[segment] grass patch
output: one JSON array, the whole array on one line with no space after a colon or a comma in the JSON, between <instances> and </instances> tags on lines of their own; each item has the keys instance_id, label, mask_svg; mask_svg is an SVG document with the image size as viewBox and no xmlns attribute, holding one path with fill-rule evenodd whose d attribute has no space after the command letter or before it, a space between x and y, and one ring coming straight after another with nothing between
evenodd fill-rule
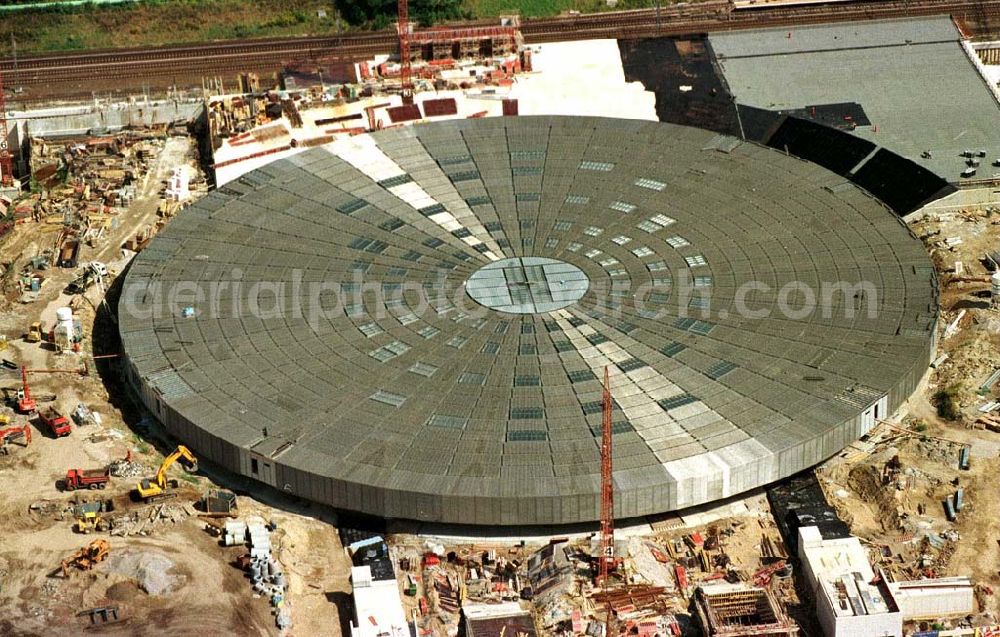
<instances>
[{"instance_id":1,"label":"grass patch","mask_svg":"<svg viewBox=\"0 0 1000 637\"><path fill-rule=\"evenodd\" d=\"M16 38L19 55L80 50L155 46L221 40L331 34L352 29L343 21L339 21L334 0L141 0L134 3L34 9L0 14L0 56L11 57L11 34ZM601 11L656 7L656 0L619 0L616 7L608 7L605 0L462 0L455 14L472 18L488 18L509 14L518 14L524 17L548 17L572 10L587 13ZM385 15L366 23L368 28L390 28L395 16L395 2L384 6ZM428 0L425 10L434 13L434 1ZM674 5L674 0L661 0L661 6ZM439 18L446 18L451 14L441 8ZM411 8L411 18L420 13ZM326 17L318 17L321 10L326 12ZM336 0L343 2L355 2L359 0Z\"/></svg>"},{"instance_id":2,"label":"grass patch","mask_svg":"<svg viewBox=\"0 0 1000 637\"><path fill-rule=\"evenodd\" d=\"M582 13L591 13L603 11L614 11L655 7L657 0L620 0L615 7L608 6L605 0L464 0L463 5L467 12L479 19L508 14L518 14L524 17L546 17L555 16L568 11L578 11ZM660 5L664 7L674 4L674 0L661 0Z\"/></svg>"},{"instance_id":3,"label":"grass patch","mask_svg":"<svg viewBox=\"0 0 1000 637\"><path fill-rule=\"evenodd\" d=\"M338 26L333 3L327 0L160 0L144 0L136 4L86 5L64 11L24 11L0 15L0 56L11 56L11 34L16 38L19 55L75 50L151 46L218 40L336 33ZM317 10L325 10L328 17L320 18Z\"/></svg>"}]
</instances>

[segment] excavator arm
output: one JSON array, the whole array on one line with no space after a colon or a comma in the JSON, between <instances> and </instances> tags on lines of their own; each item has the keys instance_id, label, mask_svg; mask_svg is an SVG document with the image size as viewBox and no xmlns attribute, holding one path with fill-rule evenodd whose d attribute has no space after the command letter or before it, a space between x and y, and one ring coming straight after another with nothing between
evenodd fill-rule
<instances>
[{"instance_id":1,"label":"excavator arm","mask_svg":"<svg viewBox=\"0 0 1000 637\"><path fill-rule=\"evenodd\" d=\"M186 462L189 471L193 472L197 470L197 460L187 447L183 445L179 445L176 450L165 458L155 476L155 483L163 490L166 486L166 475L168 470L174 463L183 458Z\"/></svg>"},{"instance_id":2,"label":"excavator arm","mask_svg":"<svg viewBox=\"0 0 1000 637\"><path fill-rule=\"evenodd\" d=\"M140 497L147 498L161 494L167 489L167 473L170 467L180 459L184 460L189 472L193 472L197 471L197 460L190 450L185 445L179 445L176 450L165 458L159 468L152 481L145 479L138 484L136 489Z\"/></svg>"}]
</instances>

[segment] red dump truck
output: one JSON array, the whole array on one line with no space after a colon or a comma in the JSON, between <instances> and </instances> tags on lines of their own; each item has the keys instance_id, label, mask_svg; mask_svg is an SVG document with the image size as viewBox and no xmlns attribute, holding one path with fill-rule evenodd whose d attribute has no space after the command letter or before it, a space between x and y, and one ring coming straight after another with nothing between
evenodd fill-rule
<instances>
[{"instance_id":1,"label":"red dump truck","mask_svg":"<svg viewBox=\"0 0 1000 637\"><path fill-rule=\"evenodd\" d=\"M110 475L108 469L81 470L76 469L69 469L62 484L64 490L68 491L72 491L83 488L96 489L104 489L107 485L110 479Z\"/></svg>"},{"instance_id":2,"label":"red dump truck","mask_svg":"<svg viewBox=\"0 0 1000 637\"><path fill-rule=\"evenodd\" d=\"M49 407L39 412L39 416L43 424L48 427L52 434L56 437L68 436L71 432L71 425L69 419L60 413L54 407Z\"/></svg>"}]
</instances>

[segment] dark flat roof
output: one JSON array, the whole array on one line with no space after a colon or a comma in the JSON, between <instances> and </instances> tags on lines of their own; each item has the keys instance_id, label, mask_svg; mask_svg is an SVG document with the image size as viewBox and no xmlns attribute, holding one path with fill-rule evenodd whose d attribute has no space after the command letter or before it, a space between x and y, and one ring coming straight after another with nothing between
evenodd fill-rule
<instances>
[{"instance_id":1,"label":"dark flat roof","mask_svg":"<svg viewBox=\"0 0 1000 637\"><path fill-rule=\"evenodd\" d=\"M852 133L922 165L951 182L958 182L965 166L962 151L984 149L989 153L978 172L979 179L993 174L989 163L1000 157L1000 108L997 99L962 47L959 33L948 15L928 18L847 23L712 34L709 38L730 89L739 103L771 110L791 111L809 106L845 102L860 103L872 125L857 127ZM932 157L922 157L928 150Z\"/></svg>"}]
</instances>

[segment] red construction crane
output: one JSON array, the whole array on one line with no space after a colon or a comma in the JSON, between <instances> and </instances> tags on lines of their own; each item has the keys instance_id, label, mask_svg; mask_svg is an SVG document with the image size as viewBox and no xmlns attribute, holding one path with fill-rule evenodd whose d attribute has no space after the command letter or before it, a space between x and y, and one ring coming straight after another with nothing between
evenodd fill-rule
<instances>
[{"instance_id":1,"label":"red construction crane","mask_svg":"<svg viewBox=\"0 0 1000 637\"><path fill-rule=\"evenodd\" d=\"M43 373L52 374L58 374L62 373L71 374L78 374L82 376L89 376L89 364L85 360L83 366L76 369L29 369L24 366L21 367L22 382L22 389L18 390L16 396L16 405L17 411L23 414L32 414L36 412L38 407L38 402L47 402L55 399L55 395L32 396L28 378L28 374L39 374Z\"/></svg>"},{"instance_id":2,"label":"red construction crane","mask_svg":"<svg viewBox=\"0 0 1000 637\"><path fill-rule=\"evenodd\" d=\"M760 587L766 587L770 584L775 573L785 570L787 564L783 561L779 561L771 565L763 567L755 572L753 576L754 585Z\"/></svg>"},{"instance_id":3,"label":"red construction crane","mask_svg":"<svg viewBox=\"0 0 1000 637\"><path fill-rule=\"evenodd\" d=\"M403 104L413 104L414 98L414 93L411 74L410 51L410 25L408 19L408 0L398 0L398 15L397 32L398 32L401 63L400 76Z\"/></svg>"},{"instance_id":4,"label":"red construction crane","mask_svg":"<svg viewBox=\"0 0 1000 637\"><path fill-rule=\"evenodd\" d=\"M601 544L599 562L599 572L597 585L608 590L610 572L616 568L617 564L614 545L614 520L612 470L612 398L610 390L609 371L605 366L604 374L603 417L601 455ZM610 620L610 601L609 603L609 622Z\"/></svg>"},{"instance_id":5,"label":"red construction crane","mask_svg":"<svg viewBox=\"0 0 1000 637\"><path fill-rule=\"evenodd\" d=\"M22 380L22 390L18 392L17 401L17 410L23 414L29 414L34 413L37 409L37 402L31 397L30 388L27 378L28 369L23 365L21 368Z\"/></svg>"},{"instance_id":6,"label":"red construction crane","mask_svg":"<svg viewBox=\"0 0 1000 637\"><path fill-rule=\"evenodd\" d=\"M6 116L7 113L5 99L5 92L2 73L0 71L0 183L5 186L11 185L13 181L12 163L12 157L8 145L8 130Z\"/></svg>"}]
</instances>

